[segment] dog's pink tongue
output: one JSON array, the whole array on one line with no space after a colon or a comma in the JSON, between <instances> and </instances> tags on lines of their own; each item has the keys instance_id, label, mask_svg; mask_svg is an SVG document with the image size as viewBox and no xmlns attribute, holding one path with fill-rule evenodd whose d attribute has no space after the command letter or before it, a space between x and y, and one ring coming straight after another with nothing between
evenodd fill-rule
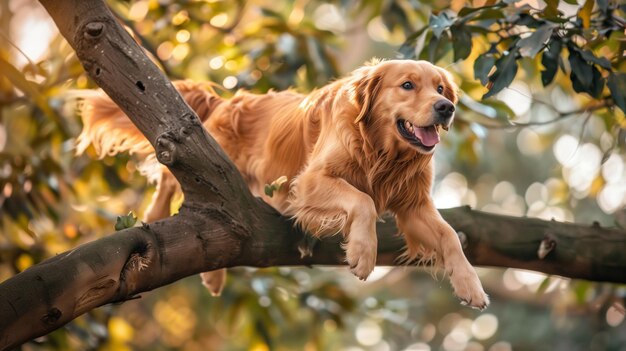
<instances>
[{"instance_id":1,"label":"dog's pink tongue","mask_svg":"<svg viewBox=\"0 0 626 351\"><path fill-rule=\"evenodd\" d=\"M439 135L435 126L428 126L430 127L414 128L414 134L421 142L424 146L431 147L437 144L440 140Z\"/></svg>"}]
</instances>

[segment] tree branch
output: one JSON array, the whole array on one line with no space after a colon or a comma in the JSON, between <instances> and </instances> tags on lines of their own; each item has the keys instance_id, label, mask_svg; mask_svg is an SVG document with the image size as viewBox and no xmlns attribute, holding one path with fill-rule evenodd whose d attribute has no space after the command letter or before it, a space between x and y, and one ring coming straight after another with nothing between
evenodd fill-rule
<instances>
[{"instance_id":1,"label":"tree branch","mask_svg":"<svg viewBox=\"0 0 626 351\"><path fill-rule=\"evenodd\" d=\"M151 290L190 275L219 268L246 265L259 267L281 265L340 265L344 263L344 253L340 246L340 236L318 242L310 249L312 255L301 259L298 247L306 242L304 234L268 205L251 195L239 173L166 78L146 57L138 46L119 25L102 1L63 0L40 0L72 47L90 75L126 113L154 146L159 160L169 168L179 181L185 194L185 201L177 215L164 220L121 231L59 255L32 267L0 284L0 350L8 349L58 328L87 311L101 305L130 299L142 292ZM466 253L473 264L531 269L575 278L626 283L626 232L622 230L493 215L462 208L442 210L443 217L461 233ZM404 245L392 220L378 225L379 245L378 264L393 265Z\"/></svg>"},{"instance_id":2,"label":"tree branch","mask_svg":"<svg viewBox=\"0 0 626 351\"><path fill-rule=\"evenodd\" d=\"M134 298L137 294L157 288L193 274L224 267L245 266L344 265L344 255L338 235L309 245L311 256L301 258L300 249L310 240L289 221L260 201L259 206L250 214L255 218L253 236L235 236L209 211L184 206L178 215L158 222L124 230L74 249L36 265L0 284L0 349L10 348L30 339L46 334L95 307ZM490 214L462 207L440 211L446 220L460 232L466 254L473 265L529 269L550 274L599 281L626 283L626 231L614 228L603 228L596 225L587 226L528 218L520 218ZM404 240L396 234L397 229L392 218L387 218L385 223L379 223L377 229L379 244L378 265L397 265L396 259L403 250Z\"/></svg>"}]
</instances>

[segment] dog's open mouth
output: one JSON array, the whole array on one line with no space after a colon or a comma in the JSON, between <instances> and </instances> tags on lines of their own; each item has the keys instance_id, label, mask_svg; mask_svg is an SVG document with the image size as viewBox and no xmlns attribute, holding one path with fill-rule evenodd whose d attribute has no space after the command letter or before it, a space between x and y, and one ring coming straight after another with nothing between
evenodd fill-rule
<instances>
[{"instance_id":1,"label":"dog's open mouth","mask_svg":"<svg viewBox=\"0 0 626 351\"><path fill-rule=\"evenodd\" d=\"M433 150L436 145L440 140L439 132L440 128L447 130L447 126L441 125L433 125L422 127L417 127L407 120L402 119L398 119L397 124L397 128L401 136L412 145L417 147L427 152Z\"/></svg>"}]
</instances>

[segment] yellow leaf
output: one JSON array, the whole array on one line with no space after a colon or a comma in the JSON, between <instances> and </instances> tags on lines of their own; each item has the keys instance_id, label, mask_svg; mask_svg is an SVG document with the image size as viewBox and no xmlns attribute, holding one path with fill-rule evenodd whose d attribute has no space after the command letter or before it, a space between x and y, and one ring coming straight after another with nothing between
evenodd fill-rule
<instances>
[{"instance_id":1,"label":"yellow leaf","mask_svg":"<svg viewBox=\"0 0 626 351\"><path fill-rule=\"evenodd\" d=\"M588 28L590 27L590 19L594 4L594 0L586 0L584 5L580 10L578 14L578 15L581 19L583 24L583 28L587 29Z\"/></svg>"}]
</instances>

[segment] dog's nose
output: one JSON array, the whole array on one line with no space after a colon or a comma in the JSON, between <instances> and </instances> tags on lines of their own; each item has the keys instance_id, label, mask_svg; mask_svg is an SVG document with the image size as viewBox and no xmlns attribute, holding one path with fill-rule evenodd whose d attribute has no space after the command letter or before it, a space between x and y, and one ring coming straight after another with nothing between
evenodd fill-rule
<instances>
[{"instance_id":1,"label":"dog's nose","mask_svg":"<svg viewBox=\"0 0 626 351\"><path fill-rule=\"evenodd\" d=\"M435 103L433 107L438 117L442 118L447 120L448 119L452 116L455 111L455 107L450 101L443 99L441 99Z\"/></svg>"}]
</instances>

